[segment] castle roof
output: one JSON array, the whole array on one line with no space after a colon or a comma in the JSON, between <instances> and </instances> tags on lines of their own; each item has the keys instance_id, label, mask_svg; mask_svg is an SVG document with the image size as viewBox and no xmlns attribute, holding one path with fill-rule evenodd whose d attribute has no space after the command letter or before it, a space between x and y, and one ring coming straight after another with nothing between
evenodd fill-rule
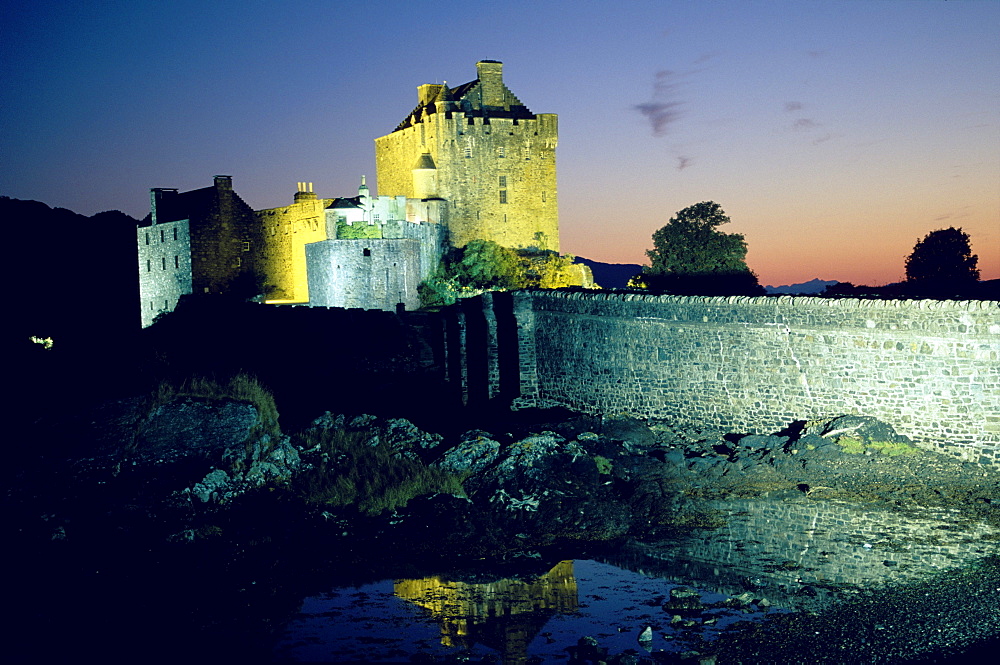
<instances>
[{"instance_id":1,"label":"castle roof","mask_svg":"<svg viewBox=\"0 0 1000 665\"><path fill-rule=\"evenodd\" d=\"M479 78L449 89L447 85L435 84L438 88L432 96L420 100L418 104L393 131L398 131L422 122L425 116L441 112L450 113L454 111L463 112L466 117L531 119L536 116L511 92L498 76L491 84L502 86L504 102L503 106L487 105L483 103L483 80ZM498 61L485 60L479 63L502 65ZM420 88L435 87L428 84Z\"/></svg>"},{"instance_id":2,"label":"castle roof","mask_svg":"<svg viewBox=\"0 0 1000 665\"><path fill-rule=\"evenodd\" d=\"M332 203L326 208L330 209L341 209L360 208L360 197L341 197L333 199Z\"/></svg>"},{"instance_id":3,"label":"castle roof","mask_svg":"<svg viewBox=\"0 0 1000 665\"><path fill-rule=\"evenodd\" d=\"M217 191L215 185L185 192L178 192L172 189L160 190L166 194L157 200L157 223L164 223L202 217L208 215L217 202ZM149 226L152 222L152 214L147 214L138 226Z\"/></svg>"}]
</instances>

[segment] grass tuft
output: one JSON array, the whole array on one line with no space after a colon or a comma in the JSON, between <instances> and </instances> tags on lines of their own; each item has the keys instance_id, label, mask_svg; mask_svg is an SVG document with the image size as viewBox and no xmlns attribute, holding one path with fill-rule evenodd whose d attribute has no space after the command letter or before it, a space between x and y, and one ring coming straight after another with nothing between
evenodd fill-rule
<instances>
[{"instance_id":1,"label":"grass tuft","mask_svg":"<svg viewBox=\"0 0 1000 665\"><path fill-rule=\"evenodd\" d=\"M162 381L152 395L149 409L151 413L158 408L177 399L190 398L206 400L231 400L248 402L254 405L262 421L270 426L277 427L278 413L273 395L253 377L241 373L234 376L227 382L222 382L206 377L190 377L179 384Z\"/></svg>"},{"instance_id":2,"label":"grass tuft","mask_svg":"<svg viewBox=\"0 0 1000 665\"><path fill-rule=\"evenodd\" d=\"M845 453L857 454L861 454L867 451L875 452L889 456L914 455L920 453L920 449L910 444L902 442L878 441L864 441L856 437L846 436L840 436L836 441Z\"/></svg>"},{"instance_id":3,"label":"grass tuft","mask_svg":"<svg viewBox=\"0 0 1000 665\"><path fill-rule=\"evenodd\" d=\"M406 505L411 499L428 494L447 493L465 496L462 483L465 477L427 466L420 461L400 456L390 447L382 443L372 446L365 432L347 432L340 430L309 431L299 437L298 443L308 450L319 446L320 462L316 467L300 475L295 489L306 503L334 507L355 505L361 512L374 515Z\"/></svg>"}]
</instances>

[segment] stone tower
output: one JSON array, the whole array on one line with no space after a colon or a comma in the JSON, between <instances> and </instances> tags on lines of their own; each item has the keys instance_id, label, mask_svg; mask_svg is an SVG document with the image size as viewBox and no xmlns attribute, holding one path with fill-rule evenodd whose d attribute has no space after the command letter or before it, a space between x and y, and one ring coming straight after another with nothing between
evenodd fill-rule
<instances>
[{"instance_id":1,"label":"stone tower","mask_svg":"<svg viewBox=\"0 0 1000 665\"><path fill-rule=\"evenodd\" d=\"M475 239L491 240L508 247L559 250L558 211L555 153L558 137L556 114L534 114L505 86L502 75L502 62L487 60L477 62L478 79L450 89L446 83L418 85L418 105L392 133L376 139L376 163L379 195L447 200L449 239L452 245L460 247Z\"/></svg>"}]
</instances>

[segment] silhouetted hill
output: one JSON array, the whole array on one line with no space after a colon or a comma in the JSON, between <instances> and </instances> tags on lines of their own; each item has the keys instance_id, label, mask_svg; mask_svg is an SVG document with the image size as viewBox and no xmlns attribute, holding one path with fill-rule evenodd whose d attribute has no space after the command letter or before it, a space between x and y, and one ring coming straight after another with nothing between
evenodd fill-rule
<instances>
[{"instance_id":1,"label":"silhouetted hill","mask_svg":"<svg viewBox=\"0 0 1000 665\"><path fill-rule=\"evenodd\" d=\"M782 294L811 295L818 294L824 291L828 287L840 283L836 280L830 280L828 281L815 278L807 282L789 285L775 286L768 285L764 287L768 294Z\"/></svg>"},{"instance_id":2,"label":"silhouetted hill","mask_svg":"<svg viewBox=\"0 0 1000 665\"><path fill-rule=\"evenodd\" d=\"M638 264L614 264L595 261L582 257L577 257L577 262L591 267L595 282L603 288L610 289L621 289L626 288L630 278L642 271L642 266Z\"/></svg>"},{"instance_id":3,"label":"silhouetted hill","mask_svg":"<svg viewBox=\"0 0 1000 665\"><path fill-rule=\"evenodd\" d=\"M61 208L52 208L43 203L0 197L0 219L8 239L8 290L6 334L19 338L30 335L50 337L62 343L83 344L132 331L139 327L138 300L137 253L135 237L136 220L118 211L103 212L89 217Z\"/></svg>"}]
</instances>

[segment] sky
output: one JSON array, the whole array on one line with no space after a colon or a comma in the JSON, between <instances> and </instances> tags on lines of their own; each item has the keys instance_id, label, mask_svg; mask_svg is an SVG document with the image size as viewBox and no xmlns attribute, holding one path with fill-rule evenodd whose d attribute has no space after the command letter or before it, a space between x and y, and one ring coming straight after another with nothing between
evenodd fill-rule
<instances>
[{"instance_id":1,"label":"sky","mask_svg":"<svg viewBox=\"0 0 1000 665\"><path fill-rule=\"evenodd\" d=\"M1000 3L995 0L604 1L572 0L294 1L0 0L0 195L40 201L87 215L115 208L140 219L148 212L150 187L192 189L209 186L215 174L233 175L235 189L255 210L290 204L298 181L311 181L320 197L355 195L362 174L376 190L373 139L388 133L415 107L417 85L446 81L453 86L475 79L478 59L501 60L507 85L534 112L559 114L558 178L562 251L600 261L645 264L652 233L686 206L709 200L719 203L733 221L721 230L746 236L749 264L765 285L791 284L815 278L879 285L905 278L904 259L930 231L955 225L970 235L984 280L1000 278Z\"/></svg>"}]
</instances>

